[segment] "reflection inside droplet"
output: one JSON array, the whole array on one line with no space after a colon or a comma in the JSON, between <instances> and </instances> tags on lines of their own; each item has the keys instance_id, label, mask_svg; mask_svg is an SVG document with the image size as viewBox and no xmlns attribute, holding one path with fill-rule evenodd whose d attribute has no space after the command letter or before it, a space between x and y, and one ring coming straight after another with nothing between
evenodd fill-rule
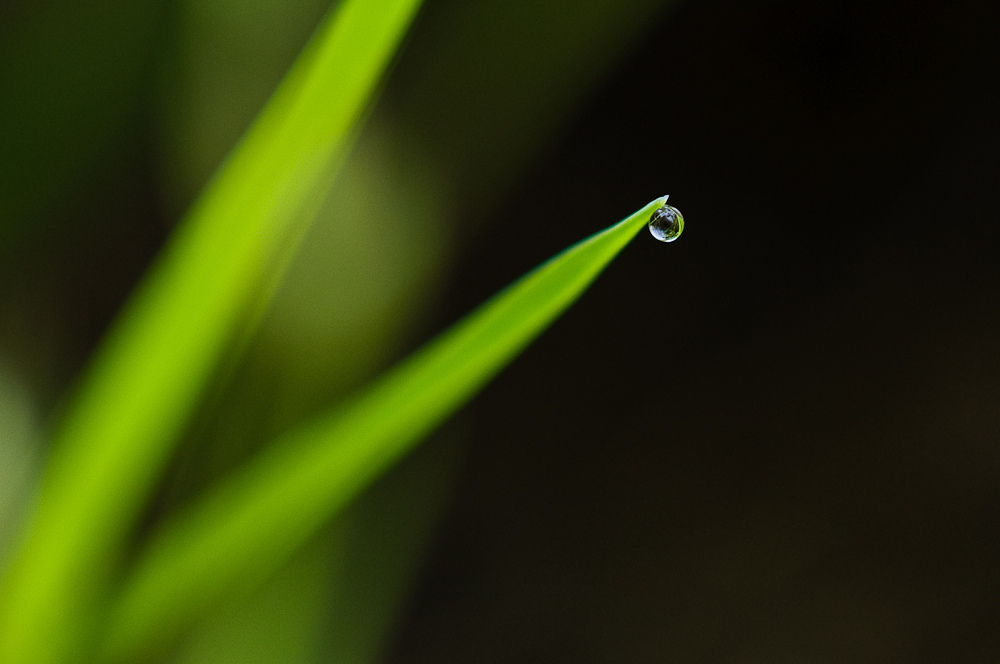
<instances>
[{"instance_id":1,"label":"reflection inside droplet","mask_svg":"<svg viewBox=\"0 0 1000 664\"><path fill-rule=\"evenodd\" d=\"M684 220L682 215L678 209L668 205L664 205L652 213L648 225L651 234L658 240L665 242L671 242L677 239L683 231L684 225Z\"/></svg>"}]
</instances>

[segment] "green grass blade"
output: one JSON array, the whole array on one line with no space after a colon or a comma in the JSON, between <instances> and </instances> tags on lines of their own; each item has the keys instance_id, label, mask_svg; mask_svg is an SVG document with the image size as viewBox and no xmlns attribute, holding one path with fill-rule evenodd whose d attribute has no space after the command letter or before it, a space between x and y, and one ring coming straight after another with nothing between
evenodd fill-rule
<instances>
[{"instance_id":1,"label":"green grass blade","mask_svg":"<svg viewBox=\"0 0 1000 664\"><path fill-rule=\"evenodd\" d=\"M132 661L156 640L169 640L187 623L230 592L257 583L272 572L328 520L382 472L471 397L567 308L665 201L661 197L621 222L575 245L522 278L406 360L355 399L322 418L277 440L261 457L227 481L216 486L205 500L164 528L148 547L112 616L106 654L110 661Z\"/></svg>"},{"instance_id":2,"label":"green grass blade","mask_svg":"<svg viewBox=\"0 0 1000 664\"><path fill-rule=\"evenodd\" d=\"M302 218L346 146L349 133L363 111L420 4L420 0L343 0L323 25L246 136L197 201L110 334L72 402L57 436L27 539L0 588L0 661L10 664L21 662L56 662L75 658L74 649L86 630L82 621L95 619L94 602L117 559L119 547L147 497L169 452L228 343L301 229Z\"/></svg>"}]
</instances>

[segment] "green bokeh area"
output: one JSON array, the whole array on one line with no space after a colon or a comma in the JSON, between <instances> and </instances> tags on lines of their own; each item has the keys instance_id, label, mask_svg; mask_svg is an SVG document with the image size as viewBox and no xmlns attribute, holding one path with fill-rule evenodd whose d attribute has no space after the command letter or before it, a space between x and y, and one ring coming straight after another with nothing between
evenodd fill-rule
<instances>
[{"instance_id":1,"label":"green bokeh area","mask_svg":"<svg viewBox=\"0 0 1000 664\"><path fill-rule=\"evenodd\" d=\"M428 334L435 295L445 282L456 245L477 227L455 227L473 209L487 212L557 133L577 106L664 7L653 0L622 2L428 2L409 30L416 2L230 2L77 3L53 1L7 5L0 37L0 559L6 567L0 652L12 662L140 661L203 662L367 662L378 658L417 568L461 457L463 430L459 420L352 502L405 448L357 471L363 480L325 508L307 505L298 528L295 501L281 504L281 467L313 468L308 456L285 455L323 438L329 411L335 428L369 431L408 398L415 403L398 424L411 439L440 422L571 301L649 217L649 205L608 234L562 259L575 276L542 270L543 290L491 320L486 337L457 332L466 349L412 385L398 382L345 426L336 407ZM212 578L237 570L223 591L163 602L142 583L170 567L177 540L194 546L187 560ZM255 500L276 524L287 518L295 534L271 543L212 526ZM230 533L227 545L272 552L241 574L209 540L203 557L196 545L216 531ZM426 386L455 374L468 386L444 398ZM253 121L295 61L295 66L262 117ZM348 32L323 40L340 15ZM323 480L312 477L299 485L323 494ZM343 75L324 79L326 62ZM483 348L487 359L462 369Z\"/></svg>"}]
</instances>

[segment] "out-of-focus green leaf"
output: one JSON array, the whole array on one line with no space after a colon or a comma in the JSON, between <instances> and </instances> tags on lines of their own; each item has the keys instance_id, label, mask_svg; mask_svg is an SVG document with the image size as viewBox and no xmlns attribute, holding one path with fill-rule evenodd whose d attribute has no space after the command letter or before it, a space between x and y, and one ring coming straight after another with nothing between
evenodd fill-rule
<instances>
[{"instance_id":1,"label":"out-of-focus green leaf","mask_svg":"<svg viewBox=\"0 0 1000 664\"><path fill-rule=\"evenodd\" d=\"M0 603L0 662L59 662L77 657L91 621L98 620L100 592L119 557L119 548L199 396L229 342L298 237L350 134L420 4L419 0L343 0L326 21L248 133L186 217L99 352L68 411L56 439L25 544L5 578Z\"/></svg>"},{"instance_id":2,"label":"out-of-focus green leaf","mask_svg":"<svg viewBox=\"0 0 1000 664\"><path fill-rule=\"evenodd\" d=\"M230 0L175 0L172 4L172 28L156 90L157 152L164 205L180 213L196 196L210 178L217 166L251 123L295 60L310 35L331 5L331 0L254 0L250 3Z\"/></svg>"},{"instance_id":3,"label":"out-of-focus green leaf","mask_svg":"<svg viewBox=\"0 0 1000 664\"><path fill-rule=\"evenodd\" d=\"M619 223L579 243L537 268L454 326L342 407L306 426L279 438L255 462L214 487L203 501L165 526L148 546L112 615L104 655L113 662L130 661L157 639L169 639L208 608L235 591L258 584L284 562L330 518L437 425L468 400L562 312L567 308L665 201L661 197Z\"/></svg>"}]
</instances>

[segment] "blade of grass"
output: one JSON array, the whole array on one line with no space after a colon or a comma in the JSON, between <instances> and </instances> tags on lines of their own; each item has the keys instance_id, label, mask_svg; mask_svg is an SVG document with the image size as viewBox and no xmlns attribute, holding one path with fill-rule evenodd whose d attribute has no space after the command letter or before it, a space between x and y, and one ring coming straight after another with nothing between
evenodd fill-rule
<instances>
[{"instance_id":1,"label":"blade of grass","mask_svg":"<svg viewBox=\"0 0 1000 664\"><path fill-rule=\"evenodd\" d=\"M173 664L284 664L320 662L343 664L373 664L380 660L403 603L402 599L413 583L434 526L439 520L453 486L460 459L464 429L460 424L431 437L381 477L327 524L257 589L224 600L211 614L198 621L166 660Z\"/></svg>"},{"instance_id":2,"label":"blade of grass","mask_svg":"<svg viewBox=\"0 0 1000 664\"><path fill-rule=\"evenodd\" d=\"M301 233L302 217L320 185L330 177L330 164L342 157L350 130L360 116L420 4L420 0L343 0L327 19L258 119L193 207L103 345L68 410L57 434L27 539L4 581L0 603L0 662L59 662L76 657L73 650L85 631L84 620L95 620L95 601L117 558L120 545L142 506L178 434L233 335L287 251Z\"/></svg>"},{"instance_id":3,"label":"blade of grass","mask_svg":"<svg viewBox=\"0 0 1000 664\"><path fill-rule=\"evenodd\" d=\"M112 662L133 661L176 636L184 627L226 595L259 583L375 478L479 390L576 299L666 200L658 198L621 222L569 248L509 287L395 368L364 392L333 412L276 440L257 460L211 490L204 500L163 528L146 549L113 612L103 654Z\"/></svg>"}]
</instances>

